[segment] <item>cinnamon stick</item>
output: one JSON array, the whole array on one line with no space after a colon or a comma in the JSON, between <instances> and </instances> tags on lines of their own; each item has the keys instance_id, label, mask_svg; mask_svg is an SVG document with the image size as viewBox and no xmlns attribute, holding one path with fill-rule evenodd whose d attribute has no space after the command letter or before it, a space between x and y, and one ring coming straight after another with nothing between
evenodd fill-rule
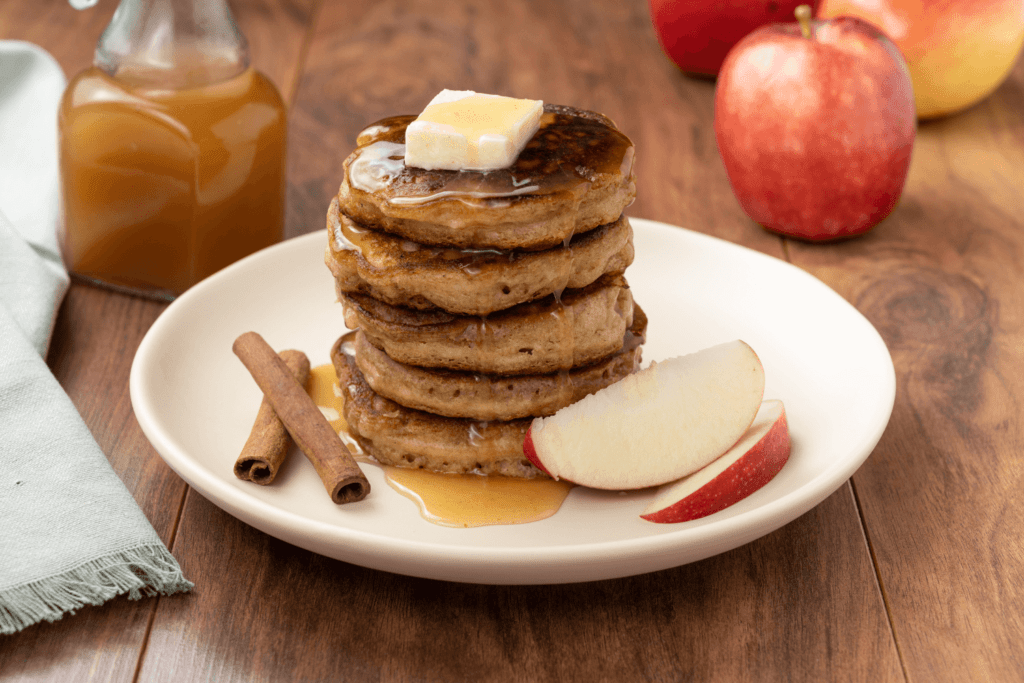
<instances>
[{"instance_id":1,"label":"cinnamon stick","mask_svg":"<svg viewBox=\"0 0 1024 683\"><path fill-rule=\"evenodd\" d=\"M250 481L260 485L268 485L272 483L288 454L291 440L285 427L277 415L266 396L264 396L257 414L255 422L248 438L234 466L234 475L240 479ZM278 354L288 368L291 374L302 387L307 383L310 369L309 360L303 352L295 350L284 350Z\"/></svg>"},{"instance_id":2,"label":"cinnamon stick","mask_svg":"<svg viewBox=\"0 0 1024 683\"><path fill-rule=\"evenodd\" d=\"M303 388L290 373L287 366L259 334L248 332L235 339L232 349L249 371L292 438L313 465L334 502L339 504L361 500L369 493L370 484L337 434Z\"/></svg>"}]
</instances>

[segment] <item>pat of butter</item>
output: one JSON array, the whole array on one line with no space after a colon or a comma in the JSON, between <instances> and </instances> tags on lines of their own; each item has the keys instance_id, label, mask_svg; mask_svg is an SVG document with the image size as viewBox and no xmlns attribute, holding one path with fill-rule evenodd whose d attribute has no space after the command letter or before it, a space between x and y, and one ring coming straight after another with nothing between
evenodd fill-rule
<instances>
[{"instance_id":1,"label":"pat of butter","mask_svg":"<svg viewBox=\"0 0 1024 683\"><path fill-rule=\"evenodd\" d=\"M492 170L511 166L538 129L543 109L543 101L521 99L464 91L442 90L406 129L405 165L430 170Z\"/></svg>"}]
</instances>

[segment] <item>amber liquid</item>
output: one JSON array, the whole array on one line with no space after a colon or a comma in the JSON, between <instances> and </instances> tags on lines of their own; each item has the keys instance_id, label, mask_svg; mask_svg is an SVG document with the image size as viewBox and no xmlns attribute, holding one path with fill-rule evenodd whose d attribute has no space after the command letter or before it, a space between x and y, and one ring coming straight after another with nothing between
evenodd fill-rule
<instances>
[{"instance_id":1,"label":"amber liquid","mask_svg":"<svg viewBox=\"0 0 1024 683\"><path fill-rule=\"evenodd\" d=\"M573 485L548 479L527 479L469 474L446 474L418 469L383 466L386 481L395 490L416 503L423 518L438 525L456 527L527 523L547 518L556 513ZM327 364L312 369L307 390L321 411L360 461L372 462L361 453L357 443L348 435L343 413L344 403L333 365Z\"/></svg>"},{"instance_id":2,"label":"amber liquid","mask_svg":"<svg viewBox=\"0 0 1024 683\"><path fill-rule=\"evenodd\" d=\"M239 258L282 240L283 233L285 178L286 110L276 89L266 77L250 69L235 78L214 84L167 91L134 84L127 78L115 79L94 67L73 78L66 91L59 112L60 150L64 219L61 244L68 269L81 278L168 299Z\"/></svg>"}]
</instances>

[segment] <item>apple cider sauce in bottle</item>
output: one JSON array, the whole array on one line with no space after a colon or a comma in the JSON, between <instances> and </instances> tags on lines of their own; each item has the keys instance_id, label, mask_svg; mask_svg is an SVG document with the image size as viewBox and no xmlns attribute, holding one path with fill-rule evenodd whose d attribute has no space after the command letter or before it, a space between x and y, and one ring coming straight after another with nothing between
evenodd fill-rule
<instances>
[{"instance_id":1,"label":"apple cider sauce in bottle","mask_svg":"<svg viewBox=\"0 0 1024 683\"><path fill-rule=\"evenodd\" d=\"M250 253L280 241L283 235L285 179L286 111L277 89L265 76L250 68L245 40L235 27L225 0L122 0L96 49L94 65L70 80L59 110L60 156L63 210L62 249L68 270L78 279L157 298L173 299L198 281Z\"/></svg>"}]
</instances>

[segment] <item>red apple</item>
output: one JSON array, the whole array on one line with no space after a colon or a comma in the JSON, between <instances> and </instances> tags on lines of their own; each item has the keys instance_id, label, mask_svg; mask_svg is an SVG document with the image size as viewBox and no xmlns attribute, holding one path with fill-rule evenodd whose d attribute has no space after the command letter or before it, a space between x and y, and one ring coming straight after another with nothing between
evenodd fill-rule
<instances>
[{"instance_id":1,"label":"red apple","mask_svg":"<svg viewBox=\"0 0 1024 683\"><path fill-rule=\"evenodd\" d=\"M700 470L676 482L662 486L651 503L640 516L646 520L659 523L675 523L701 518L719 511L741 500L762 487L774 478L788 460L791 449L790 439L785 411L781 401L771 400L763 403L753 423L741 440L719 458Z\"/></svg>"},{"instance_id":2,"label":"red apple","mask_svg":"<svg viewBox=\"0 0 1024 683\"><path fill-rule=\"evenodd\" d=\"M822 18L844 15L860 17L879 27L893 40L907 61L913 85L918 118L932 118L961 110L986 97L1004 81L1015 64L1024 42L1024 2L1016 0L822 0L818 14Z\"/></svg>"},{"instance_id":3,"label":"red apple","mask_svg":"<svg viewBox=\"0 0 1024 683\"><path fill-rule=\"evenodd\" d=\"M649 0L652 21L659 43L669 58L681 69L687 72L713 76L718 74L727 52L743 37L760 26L789 19L802 0L718 0L714 2L707 0Z\"/></svg>"},{"instance_id":4,"label":"red apple","mask_svg":"<svg viewBox=\"0 0 1024 683\"><path fill-rule=\"evenodd\" d=\"M719 150L735 195L747 215L769 230L806 240L829 240L865 233L891 212L903 191L917 129L913 93L907 66L894 44L878 28L854 17L812 22L806 11L801 23L767 25L746 36L727 56L717 82L714 125Z\"/></svg>"},{"instance_id":5,"label":"red apple","mask_svg":"<svg viewBox=\"0 0 1024 683\"><path fill-rule=\"evenodd\" d=\"M523 452L534 464L555 478L598 489L627 490L664 484L698 470L721 455L740 439L755 417L762 399L765 379L762 364L753 350L743 341L735 341L657 363L571 405L546 418L536 418L527 433Z\"/></svg>"}]
</instances>

